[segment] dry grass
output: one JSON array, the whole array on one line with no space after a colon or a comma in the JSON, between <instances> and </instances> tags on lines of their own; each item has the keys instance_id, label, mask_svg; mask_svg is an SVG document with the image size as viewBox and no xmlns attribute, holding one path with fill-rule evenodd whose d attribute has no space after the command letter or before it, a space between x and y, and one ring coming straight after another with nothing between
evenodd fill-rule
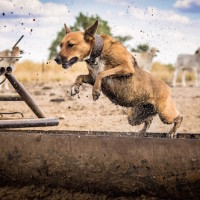
<instances>
[{"instance_id":1,"label":"dry grass","mask_svg":"<svg viewBox=\"0 0 200 200\"><path fill-rule=\"evenodd\" d=\"M160 62L154 62L152 68L151 73L155 75L161 79L166 82L171 83L173 79L174 70L175 70L174 66L170 64L169 65L158 63ZM194 79L194 74L191 72L186 72L186 77L185 77L187 81L190 81ZM182 81L181 80L181 72L182 74L181 69L178 74L177 81L178 82Z\"/></svg>"},{"instance_id":2,"label":"dry grass","mask_svg":"<svg viewBox=\"0 0 200 200\"><path fill-rule=\"evenodd\" d=\"M17 64L16 69L14 73L20 82L32 82L30 81L36 82L34 81L41 82L55 81L57 82L66 81L70 83L70 84L74 82L76 77L80 74L87 74L88 72L87 68L85 63L78 63L74 65L70 68L65 70L60 66L62 65L57 65L54 61L50 61L46 63L44 63L44 71L42 71L42 63L37 63L30 61L24 61Z\"/></svg>"},{"instance_id":3,"label":"dry grass","mask_svg":"<svg viewBox=\"0 0 200 200\"><path fill-rule=\"evenodd\" d=\"M171 82L173 78L173 73L174 69L170 66L172 65L167 65L156 62L154 62L152 68L151 73L155 75L161 79L166 82Z\"/></svg>"},{"instance_id":4,"label":"dry grass","mask_svg":"<svg viewBox=\"0 0 200 200\"><path fill-rule=\"evenodd\" d=\"M71 84L74 82L76 77L80 74L87 74L88 72L87 68L85 63L78 63L74 65L70 68L66 70L65 70L59 65L58 65L53 61L47 62L49 63L44 63L44 72L42 72L42 63L37 63L30 61L24 61L17 64L17 66L16 71L14 72L19 81L24 82L35 82L33 81L41 82L56 81L58 82L65 81ZM154 63L153 64L152 70L151 72L163 80L168 83L172 82L174 70L174 67L171 65L167 65L156 62ZM193 73L187 71L186 76L186 80L189 81L194 79L194 77ZM178 76L178 80L180 83L181 77L181 71L180 71Z\"/></svg>"}]
</instances>

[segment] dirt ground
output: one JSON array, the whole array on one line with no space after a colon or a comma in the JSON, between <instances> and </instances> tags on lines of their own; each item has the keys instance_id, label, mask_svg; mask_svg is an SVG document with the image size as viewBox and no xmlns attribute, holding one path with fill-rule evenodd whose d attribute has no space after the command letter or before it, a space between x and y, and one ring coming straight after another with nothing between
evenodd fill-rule
<instances>
[{"instance_id":1,"label":"dirt ground","mask_svg":"<svg viewBox=\"0 0 200 200\"><path fill-rule=\"evenodd\" d=\"M3 200L14 200L12 199L19 200L37 200L41 199L50 200L148 200L146 199L153 200L158 200L158 198L156 197L151 197L144 195L132 196L120 196L118 197L112 196L108 194L94 194L78 192L75 192L62 189L51 188L47 188L43 186L41 187L37 187L33 185L29 186L21 187L14 187L10 186L2 187L0 189L0 199Z\"/></svg>"},{"instance_id":2,"label":"dirt ground","mask_svg":"<svg viewBox=\"0 0 200 200\"><path fill-rule=\"evenodd\" d=\"M39 128L39 129L75 130L102 131L107 131L134 132L141 129L142 125L134 127L128 124L127 117L127 113L128 109L113 104L102 93L98 101L94 102L92 99L92 87L88 85L81 86L79 95L74 97L70 96L70 85L64 82L58 82L50 83L46 83L28 83L24 85L39 105L47 115L49 117L56 117L60 119L60 124L56 127ZM196 133L200 132L200 91L200 87L192 87L191 85L185 88L181 87L171 88L172 95L179 111L184 118L183 122L178 132ZM23 113L25 118L35 117L31 110L27 106L24 102L0 102L0 112L13 112L17 111ZM149 130L151 132L168 132L172 125L163 124L160 120L158 116L156 116ZM10 117L19 117L19 115L13 115ZM11 93L15 93L11 89ZM6 114L4 117L8 117Z\"/></svg>"},{"instance_id":3,"label":"dirt ground","mask_svg":"<svg viewBox=\"0 0 200 200\"><path fill-rule=\"evenodd\" d=\"M49 117L57 117L61 120L59 126L55 127L37 128L38 129L74 130L105 131L134 132L140 130L142 126L133 127L129 125L126 118L127 108L123 108L112 103L102 94L97 102L92 101L92 87L87 85L81 87L79 96L70 97L70 85L64 82L55 82L53 83L28 83L24 85L39 105L47 115ZM5 186L0 188L0 199L8 200L13 199L91 199L157 199L154 197L148 197L144 196L134 197L109 197L109 195L97 194L79 193L60 189L43 187L41 188L33 186L17 187ZM185 88L181 87L171 88L173 97L179 111L184 118L183 122L178 132L196 133L200 133L200 88L189 86ZM13 112L15 111L22 112L26 118L35 117L31 110L26 105L24 102L0 102L0 112ZM152 132L168 132L172 125L166 125L162 123L158 117L155 117L152 125L149 131ZM13 115L10 117L19 117L19 115ZM12 89L11 91L12 95L14 92ZM4 117L8 117L5 114Z\"/></svg>"}]
</instances>

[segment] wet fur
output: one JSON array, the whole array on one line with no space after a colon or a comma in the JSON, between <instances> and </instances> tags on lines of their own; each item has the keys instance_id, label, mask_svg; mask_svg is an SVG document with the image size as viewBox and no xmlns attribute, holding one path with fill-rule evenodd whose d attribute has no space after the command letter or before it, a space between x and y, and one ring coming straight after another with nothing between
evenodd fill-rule
<instances>
[{"instance_id":1,"label":"wet fur","mask_svg":"<svg viewBox=\"0 0 200 200\"><path fill-rule=\"evenodd\" d=\"M144 127L140 132L141 135L145 136L147 130L150 126L154 116L158 114L163 123L170 124L174 123L173 127L169 133L169 137L176 137L177 128L181 125L182 118L176 108L167 85L161 80L147 72L144 71L138 67L135 60L127 50L120 42L105 34L100 34L104 42L104 46L98 61L99 65L88 65L89 75L82 75L78 76L72 88L72 96L78 93L81 84L86 83L93 85L93 92L92 90L93 99L96 100L99 98L101 91L115 104L127 107L131 107L128 114L128 121L132 126L144 123ZM58 56L63 57L67 60L74 56L83 55L87 56L90 54L81 51L91 50L94 43L90 42L90 47L86 50L84 50L89 43L86 39L83 50L79 48L71 50L69 54L63 54L64 50L62 49ZM74 40L73 32L71 33L66 31L67 35L62 39L62 44L69 42L71 38ZM80 33L80 37L77 41L81 40L81 44L84 43L82 34L89 34L85 32L86 33ZM97 28L96 23L87 29L94 29ZM76 37L79 37L79 32L75 32ZM93 34L89 36L94 37L95 31L92 30ZM79 58L79 60L83 60L85 57Z\"/></svg>"}]
</instances>

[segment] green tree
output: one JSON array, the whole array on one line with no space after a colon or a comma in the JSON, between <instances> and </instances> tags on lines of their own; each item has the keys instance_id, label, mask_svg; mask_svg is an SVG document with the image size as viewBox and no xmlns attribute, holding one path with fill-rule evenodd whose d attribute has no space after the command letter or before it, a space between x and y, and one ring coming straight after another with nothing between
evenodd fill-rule
<instances>
[{"instance_id":1,"label":"green tree","mask_svg":"<svg viewBox=\"0 0 200 200\"><path fill-rule=\"evenodd\" d=\"M131 52L144 52L148 51L150 47L149 46L148 44L141 44L137 45L137 46L136 50L135 48L131 48Z\"/></svg>"},{"instance_id":2,"label":"green tree","mask_svg":"<svg viewBox=\"0 0 200 200\"><path fill-rule=\"evenodd\" d=\"M72 31L84 30L86 28L90 26L94 23L97 18L99 22L99 24L97 34L99 34L103 33L108 35L113 36L112 32L111 34L111 29L109 25L108 26L108 22L102 19L97 15L94 16L93 14L92 16L84 15L81 11L77 17L76 16L76 21L74 25L69 27ZM60 43L60 42L65 35L65 31L63 27L62 30L59 32L58 33L56 38L52 42L49 48L49 59L50 59L54 58L57 54L57 47ZM132 37L128 35L126 36L115 36L116 39L123 43L124 43L132 39Z\"/></svg>"},{"instance_id":3,"label":"green tree","mask_svg":"<svg viewBox=\"0 0 200 200\"><path fill-rule=\"evenodd\" d=\"M104 34L112 35L111 33L111 29L108 25L108 22L102 19L97 15L96 16L92 15L92 16L85 15L81 12L80 11L79 16L76 17L76 21L74 25L69 28L73 31L83 30L90 26L91 26L97 19L99 23L98 24L98 29L97 34L105 33Z\"/></svg>"},{"instance_id":4,"label":"green tree","mask_svg":"<svg viewBox=\"0 0 200 200\"><path fill-rule=\"evenodd\" d=\"M57 53L58 54L57 50L57 46L61 43L60 42L64 36L65 35L65 31L63 27L61 31L57 33L57 36L55 40L54 39L50 47L49 48L49 59L51 59L55 57L56 57Z\"/></svg>"},{"instance_id":5,"label":"green tree","mask_svg":"<svg viewBox=\"0 0 200 200\"><path fill-rule=\"evenodd\" d=\"M116 36L114 37L122 43L124 43L132 39L133 38L129 35L125 36Z\"/></svg>"}]
</instances>

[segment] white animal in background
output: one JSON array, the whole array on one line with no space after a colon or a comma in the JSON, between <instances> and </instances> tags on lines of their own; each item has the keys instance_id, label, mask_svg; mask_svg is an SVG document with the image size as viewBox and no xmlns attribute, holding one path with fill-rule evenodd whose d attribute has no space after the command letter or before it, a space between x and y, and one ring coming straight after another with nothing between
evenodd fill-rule
<instances>
[{"instance_id":1,"label":"white animal in background","mask_svg":"<svg viewBox=\"0 0 200 200\"><path fill-rule=\"evenodd\" d=\"M12 67L13 72L14 71L16 66L16 62L19 60L16 58L1 58L1 56L4 57L10 56L17 57L23 52L21 51L20 51L19 47L15 47L13 48L11 49L13 50L5 50L0 52L0 65L2 67L8 67L8 66ZM5 81L5 76L3 75L1 76L0 77L0 92L3 88L4 86L5 90L9 90L9 88L7 78Z\"/></svg>"},{"instance_id":2,"label":"white animal in background","mask_svg":"<svg viewBox=\"0 0 200 200\"><path fill-rule=\"evenodd\" d=\"M172 85L175 87L176 86L176 82L179 69L182 69L182 84L185 88L186 84L185 77L185 71L188 70L193 70L193 71L195 75L195 86L197 86L199 85L198 78L198 69L200 69L200 47L196 50L195 54L182 54L178 55L177 60L175 66L176 69L175 69L173 81Z\"/></svg>"},{"instance_id":3,"label":"white animal in background","mask_svg":"<svg viewBox=\"0 0 200 200\"><path fill-rule=\"evenodd\" d=\"M133 52L132 55L136 60L139 67L148 72L150 72L151 71L153 58L156 56L156 52L158 52L156 48L152 47L154 48L152 48L146 52Z\"/></svg>"}]
</instances>

